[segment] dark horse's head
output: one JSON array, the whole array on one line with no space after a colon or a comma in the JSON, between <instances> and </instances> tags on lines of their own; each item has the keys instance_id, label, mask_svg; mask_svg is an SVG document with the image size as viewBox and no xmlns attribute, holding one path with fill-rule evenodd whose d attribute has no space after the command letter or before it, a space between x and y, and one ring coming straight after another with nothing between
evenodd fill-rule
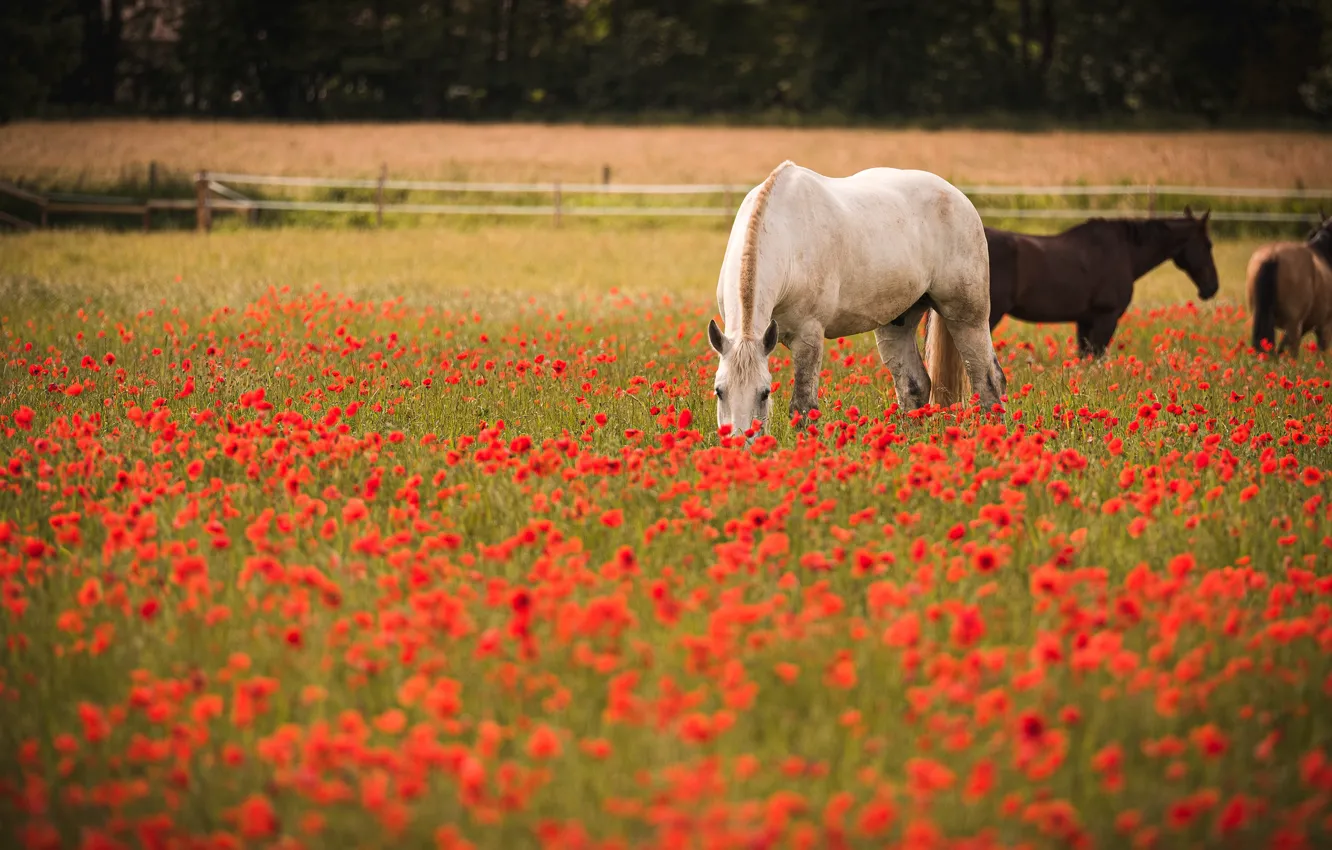
<instances>
[{"instance_id":1,"label":"dark horse's head","mask_svg":"<svg viewBox=\"0 0 1332 850\"><path fill-rule=\"evenodd\" d=\"M1309 247L1328 262L1332 264L1332 219L1323 214L1320 209L1320 224L1308 236L1306 241Z\"/></svg>"},{"instance_id":2,"label":"dark horse's head","mask_svg":"<svg viewBox=\"0 0 1332 850\"><path fill-rule=\"evenodd\" d=\"M1213 258L1212 245L1208 231L1210 210L1203 213L1202 217L1195 217L1190 208L1186 207L1183 218L1172 222L1182 239L1179 248L1171 258L1176 266L1188 276L1196 286L1201 299L1207 300L1215 296L1219 288L1219 280Z\"/></svg>"}]
</instances>

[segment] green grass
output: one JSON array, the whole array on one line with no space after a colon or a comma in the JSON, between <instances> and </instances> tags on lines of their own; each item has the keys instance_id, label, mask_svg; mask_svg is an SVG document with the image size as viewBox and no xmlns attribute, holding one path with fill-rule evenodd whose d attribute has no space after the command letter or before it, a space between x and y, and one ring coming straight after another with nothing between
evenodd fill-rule
<instances>
[{"instance_id":1,"label":"green grass","mask_svg":"<svg viewBox=\"0 0 1332 850\"><path fill-rule=\"evenodd\" d=\"M10 236L0 240L6 259L3 276L11 322L18 316L52 319L58 310L96 307L109 311L136 312L164 305L198 315L222 305L240 305L276 286L305 291L316 284L355 300L401 298L414 307L441 303L440 299L480 299L489 314L508 318L527 296L578 300L599 297L613 289L641 294L678 293L703 311L714 307L716 279L730 223L661 227L644 222L572 222L559 229L544 221L398 231L226 230L202 237L192 233L122 235L91 231ZM1213 252L1221 283L1219 303L1243 303L1245 266L1257 240L1220 241ZM1167 262L1138 282L1135 302L1146 306L1170 304L1197 297L1189 280Z\"/></svg>"}]
</instances>

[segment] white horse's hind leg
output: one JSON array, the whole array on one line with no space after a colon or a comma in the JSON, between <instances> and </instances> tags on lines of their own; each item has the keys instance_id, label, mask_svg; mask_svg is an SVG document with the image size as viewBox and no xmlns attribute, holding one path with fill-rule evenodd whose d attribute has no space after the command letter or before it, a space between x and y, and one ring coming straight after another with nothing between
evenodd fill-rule
<instances>
[{"instance_id":1,"label":"white horse's hind leg","mask_svg":"<svg viewBox=\"0 0 1332 850\"><path fill-rule=\"evenodd\" d=\"M949 320L945 317L945 323L963 361L974 392L979 393L981 405L988 410L994 405L1001 404L1001 397L1006 391L1006 380L994 350L987 319L983 318L978 322L963 323Z\"/></svg>"},{"instance_id":2,"label":"white horse's hind leg","mask_svg":"<svg viewBox=\"0 0 1332 850\"><path fill-rule=\"evenodd\" d=\"M931 390L931 381L923 363L917 344L916 337L923 309L903 316L903 325L886 324L874 330L880 359L892 374L896 396L900 407L908 411L917 409L927 404Z\"/></svg>"}]
</instances>

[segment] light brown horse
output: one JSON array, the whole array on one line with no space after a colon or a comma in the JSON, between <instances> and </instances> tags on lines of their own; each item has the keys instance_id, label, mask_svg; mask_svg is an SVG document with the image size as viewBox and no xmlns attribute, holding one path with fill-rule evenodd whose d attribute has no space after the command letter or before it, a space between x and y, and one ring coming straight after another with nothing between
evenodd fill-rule
<instances>
[{"instance_id":1,"label":"light brown horse","mask_svg":"<svg viewBox=\"0 0 1332 850\"><path fill-rule=\"evenodd\" d=\"M1262 246L1252 254L1247 271L1247 292L1249 308L1253 317L1252 344L1255 350L1262 351L1263 343L1297 357L1301 339L1310 331L1314 331L1319 350L1326 351L1332 340L1332 220L1322 216L1322 222L1305 243L1285 242ZM1279 326L1283 332L1282 344L1276 346L1276 331Z\"/></svg>"}]
</instances>

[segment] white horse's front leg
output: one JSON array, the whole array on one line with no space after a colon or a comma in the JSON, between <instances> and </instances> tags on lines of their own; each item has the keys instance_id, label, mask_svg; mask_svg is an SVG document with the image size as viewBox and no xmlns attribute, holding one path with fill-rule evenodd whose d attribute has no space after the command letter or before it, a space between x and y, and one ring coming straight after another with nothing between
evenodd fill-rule
<instances>
[{"instance_id":1,"label":"white horse's front leg","mask_svg":"<svg viewBox=\"0 0 1332 850\"><path fill-rule=\"evenodd\" d=\"M816 324L807 324L798 329L794 337L788 344L792 352L795 371L792 398L789 409L790 416L803 418L810 411L818 408L818 387L823 351L823 328Z\"/></svg>"}]
</instances>

